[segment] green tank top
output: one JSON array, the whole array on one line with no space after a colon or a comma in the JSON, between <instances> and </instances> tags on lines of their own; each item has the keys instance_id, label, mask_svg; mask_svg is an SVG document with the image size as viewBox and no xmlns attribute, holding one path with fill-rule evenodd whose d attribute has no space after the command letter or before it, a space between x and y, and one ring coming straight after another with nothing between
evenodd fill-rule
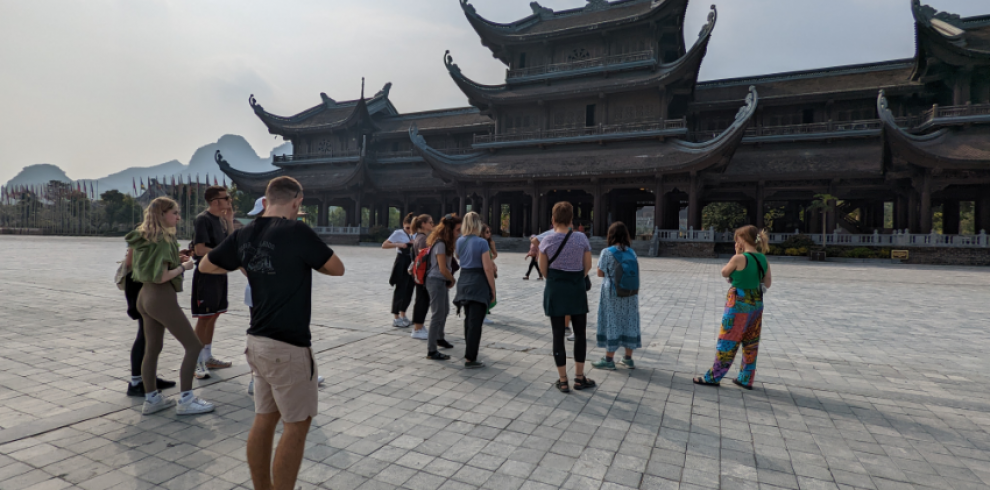
<instances>
[{"instance_id":1,"label":"green tank top","mask_svg":"<svg viewBox=\"0 0 990 490\"><path fill-rule=\"evenodd\" d=\"M762 266L765 273L768 269L768 265L767 260L764 254L756 253L748 253L743 256L747 259L746 269L734 271L730 276L734 288L745 290L754 290L759 288L760 284L760 274L756 262L759 261ZM752 260L755 256L756 260Z\"/></svg>"}]
</instances>

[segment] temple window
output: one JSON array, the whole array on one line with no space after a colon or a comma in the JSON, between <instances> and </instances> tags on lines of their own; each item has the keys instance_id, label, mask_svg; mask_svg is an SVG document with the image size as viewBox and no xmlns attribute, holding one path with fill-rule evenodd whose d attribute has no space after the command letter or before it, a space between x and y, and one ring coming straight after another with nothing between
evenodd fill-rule
<instances>
[{"instance_id":1,"label":"temple window","mask_svg":"<svg viewBox=\"0 0 990 490\"><path fill-rule=\"evenodd\" d=\"M527 60L526 53L520 53L519 57L519 61L518 68L523 69L521 68L526 68L526 62Z\"/></svg>"}]
</instances>

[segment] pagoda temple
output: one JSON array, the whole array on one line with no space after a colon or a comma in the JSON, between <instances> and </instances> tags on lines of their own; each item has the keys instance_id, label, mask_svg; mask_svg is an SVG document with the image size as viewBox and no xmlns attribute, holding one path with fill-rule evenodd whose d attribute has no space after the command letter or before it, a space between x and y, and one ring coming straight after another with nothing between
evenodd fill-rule
<instances>
[{"instance_id":1,"label":"pagoda temple","mask_svg":"<svg viewBox=\"0 0 990 490\"><path fill-rule=\"evenodd\" d=\"M241 189L260 194L273 176L292 175L305 185L307 205L319 205L318 225L327 226L330 205L345 208L350 226L387 225L388 209L439 214L477 210L499 232L521 237L548 228L551 207L562 200L574 204L577 221L600 237L612 221L635 222L639 210L652 207L653 225L664 230L686 226L701 229L703 208L714 202L742 203L750 222L763 228L767 208L779 209L783 216L772 221L776 231L843 229L853 233L890 232L889 228L927 234L933 227L933 208L941 206L943 234L959 234L961 202L973 202L977 230L990 230L990 16L963 18L911 1L917 37L914 58L698 83L697 76L718 21L715 5L696 39L686 43L683 29L688 0L589 0L583 8L555 11L533 2L531 16L505 25L486 20L468 0L458 0L466 18L495 59L507 65L504 85L478 84L459 68L452 52L444 53L443 64L471 107L401 114L389 100L391 83L372 96L339 102L322 93L320 104L287 118L269 113L251 96L250 105L269 131L293 143L294 154L274 158L275 171L257 175L233 169L218 153L216 160ZM817 193L836 196L827 214L805 213ZM509 215L507 230L498 216ZM371 220L361 223L365 208Z\"/></svg>"}]
</instances>

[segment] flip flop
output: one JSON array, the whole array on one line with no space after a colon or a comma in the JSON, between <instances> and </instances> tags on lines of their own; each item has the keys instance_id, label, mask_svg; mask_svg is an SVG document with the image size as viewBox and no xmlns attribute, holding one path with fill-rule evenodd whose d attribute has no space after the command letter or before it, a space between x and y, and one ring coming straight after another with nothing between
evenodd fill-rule
<instances>
[{"instance_id":1,"label":"flip flop","mask_svg":"<svg viewBox=\"0 0 990 490\"><path fill-rule=\"evenodd\" d=\"M696 377L692 379L692 380L694 384L702 385L707 386L713 386L717 387L720 386L720 383L710 383L705 381L704 378Z\"/></svg>"}]
</instances>

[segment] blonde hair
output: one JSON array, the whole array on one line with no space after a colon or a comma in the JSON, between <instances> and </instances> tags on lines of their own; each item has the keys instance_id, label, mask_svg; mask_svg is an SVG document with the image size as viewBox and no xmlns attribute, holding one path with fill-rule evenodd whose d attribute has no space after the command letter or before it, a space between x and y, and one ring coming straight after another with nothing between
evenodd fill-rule
<instances>
[{"instance_id":1,"label":"blonde hair","mask_svg":"<svg viewBox=\"0 0 990 490\"><path fill-rule=\"evenodd\" d=\"M143 222L137 227L143 238L156 244L160 238L164 238L166 242L174 242L176 238L174 234L164 223L164 214L179 207L176 201L166 197L160 197L153 200L145 210Z\"/></svg>"},{"instance_id":2,"label":"blonde hair","mask_svg":"<svg viewBox=\"0 0 990 490\"><path fill-rule=\"evenodd\" d=\"M475 212L470 212L465 215L463 219L461 232L462 236L466 236L473 235L480 236L483 228L484 224L479 214Z\"/></svg>"},{"instance_id":3,"label":"blonde hair","mask_svg":"<svg viewBox=\"0 0 990 490\"><path fill-rule=\"evenodd\" d=\"M765 255L770 249L769 236L765 230L759 230L756 226L748 225L737 229L734 235L735 240L741 239L758 250Z\"/></svg>"}]
</instances>

